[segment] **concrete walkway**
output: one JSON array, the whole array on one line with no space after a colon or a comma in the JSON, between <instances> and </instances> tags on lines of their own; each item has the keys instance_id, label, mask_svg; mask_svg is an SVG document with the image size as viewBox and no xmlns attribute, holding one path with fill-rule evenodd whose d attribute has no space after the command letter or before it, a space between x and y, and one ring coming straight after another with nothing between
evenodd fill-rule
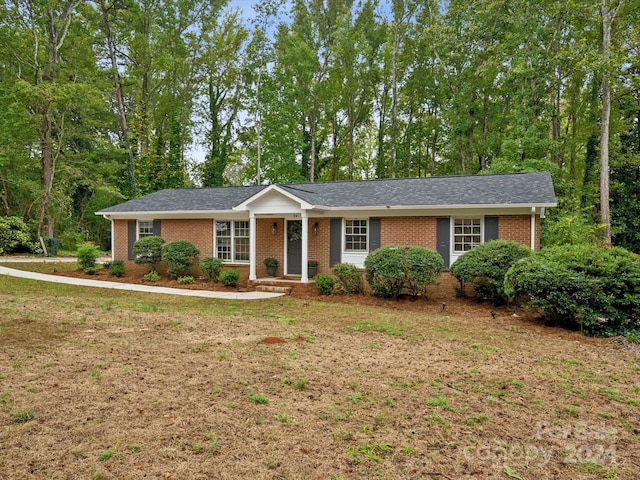
<instances>
[{"instance_id":1,"label":"concrete walkway","mask_svg":"<svg viewBox=\"0 0 640 480\"><path fill-rule=\"evenodd\" d=\"M160 294L180 295L185 296L207 298L238 300L252 300L269 299L285 295L281 293L265 292L230 292L199 290L193 290L124 283L84 279L44 274L13 269L8 267L0 266L0 275L5 275L15 277L48 282L81 286L151 293ZM40 258L30 260L36 262L48 260ZM6 260L10 264L11 260L0 259L3 264Z\"/></svg>"}]
</instances>

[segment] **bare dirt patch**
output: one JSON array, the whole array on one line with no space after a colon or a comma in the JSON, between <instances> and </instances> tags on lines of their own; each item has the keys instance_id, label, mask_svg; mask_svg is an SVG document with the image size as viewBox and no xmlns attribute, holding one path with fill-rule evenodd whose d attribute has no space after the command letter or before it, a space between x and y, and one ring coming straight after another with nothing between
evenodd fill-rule
<instances>
[{"instance_id":1,"label":"bare dirt patch","mask_svg":"<svg viewBox=\"0 0 640 480\"><path fill-rule=\"evenodd\" d=\"M459 478L586 479L636 479L640 468L637 440L640 429L640 360L633 348L607 339L592 339L534 322L521 311L498 310L494 319L491 306L434 293L429 299L389 301L352 297L322 299L312 296L249 302L183 298L79 288L0 277L0 479L80 478L269 479ZM262 343L271 336L285 342Z\"/></svg>"}]
</instances>

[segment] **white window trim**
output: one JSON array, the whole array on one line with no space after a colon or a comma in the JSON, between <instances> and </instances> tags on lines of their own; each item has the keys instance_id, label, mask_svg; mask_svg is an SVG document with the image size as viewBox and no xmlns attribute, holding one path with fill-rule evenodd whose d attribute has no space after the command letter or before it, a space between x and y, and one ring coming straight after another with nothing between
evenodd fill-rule
<instances>
[{"instance_id":1,"label":"white window trim","mask_svg":"<svg viewBox=\"0 0 640 480\"><path fill-rule=\"evenodd\" d=\"M358 268L364 268L364 263L369 253L370 229L370 217L352 217L350 218L342 218L342 224L341 239L342 245L341 262L350 264L355 266ZM366 220L367 224L366 238L366 249L362 250L346 250L346 222L354 220Z\"/></svg>"},{"instance_id":2,"label":"white window trim","mask_svg":"<svg viewBox=\"0 0 640 480\"><path fill-rule=\"evenodd\" d=\"M449 252L450 256L450 265L453 265L454 262L463 255L467 251L461 251L459 252L455 250L455 239L454 235L455 229L455 220L464 219L480 219L480 245L485 244L485 216L471 215L462 215L458 216L450 216L450 232L449 236L450 246Z\"/></svg>"},{"instance_id":3,"label":"white window trim","mask_svg":"<svg viewBox=\"0 0 640 480\"><path fill-rule=\"evenodd\" d=\"M251 224L250 220L240 219L216 219L213 224L214 242L214 254L215 258L218 258L218 244L217 246L218 238L216 224L219 222L229 222L231 235L229 236L224 236L221 238L230 238L231 255L231 259L222 261L226 264L238 264L245 265L250 264L252 256L251 247ZM249 242L249 258L246 260L235 260L236 253L235 234L235 222L245 222L249 231L247 237L236 237L239 238L246 238Z\"/></svg>"},{"instance_id":4,"label":"white window trim","mask_svg":"<svg viewBox=\"0 0 640 480\"><path fill-rule=\"evenodd\" d=\"M370 223L370 219L367 217L360 217L356 218L344 218L342 224L342 249L344 253L355 254L365 253L368 254L369 252ZM347 243L347 235L346 231L347 225L345 224L349 221L366 221L366 244L364 249L347 249L346 245Z\"/></svg>"},{"instance_id":5,"label":"white window trim","mask_svg":"<svg viewBox=\"0 0 640 480\"><path fill-rule=\"evenodd\" d=\"M455 220L479 220L480 233L479 234L479 242L477 246L484 244L484 234L485 230L484 225L484 216L458 216L454 217L451 217L451 251L456 255L461 255L470 250L476 247L474 247L469 250L455 251ZM478 235L473 233L469 235L471 236ZM468 236L463 233L462 236Z\"/></svg>"}]
</instances>

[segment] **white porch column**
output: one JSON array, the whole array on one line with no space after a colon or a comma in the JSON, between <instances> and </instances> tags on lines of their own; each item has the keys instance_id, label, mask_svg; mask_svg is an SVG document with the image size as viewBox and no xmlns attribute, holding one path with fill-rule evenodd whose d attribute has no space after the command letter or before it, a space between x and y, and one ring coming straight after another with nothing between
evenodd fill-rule
<instances>
[{"instance_id":1,"label":"white porch column","mask_svg":"<svg viewBox=\"0 0 640 480\"><path fill-rule=\"evenodd\" d=\"M250 228L249 226L250 234L250 245L249 247L250 251L250 255L249 262L250 260L249 280L251 281L256 280L256 220L255 213L250 212Z\"/></svg>"},{"instance_id":2,"label":"white porch column","mask_svg":"<svg viewBox=\"0 0 640 480\"><path fill-rule=\"evenodd\" d=\"M302 240L301 273L301 283L308 283L308 241L309 235L307 211L302 209L301 213L302 225Z\"/></svg>"}]
</instances>

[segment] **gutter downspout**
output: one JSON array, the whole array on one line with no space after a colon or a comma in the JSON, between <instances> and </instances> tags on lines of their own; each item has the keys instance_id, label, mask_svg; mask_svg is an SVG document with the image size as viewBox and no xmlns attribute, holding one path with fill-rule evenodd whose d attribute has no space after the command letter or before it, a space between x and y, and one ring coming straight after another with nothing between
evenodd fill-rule
<instances>
[{"instance_id":1,"label":"gutter downspout","mask_svg":"<svg viewBox=\"0 0 640 480\"><path fill-rule=\"evenodd\" d=\"M536 221L536 208L532 206L531 213L531 225L530 229L531 233L531 250L535 252L536 242L536 231L535 227Z\"/></svg>"},{"instance_id":2,"label":"gutter downspout","mask_svg":"<svg viewBox=\"0 0 640 480\"><path fill-rule=\"evenodd\" d=\"M102 214L103 218L110 221L111 239L110 238L111 250L111 261L115 261L115 255L114 244L115 240L114 238L115 234L114 229L114 223L110 216L107 214Z\"/></svg>"}]
</instances>

